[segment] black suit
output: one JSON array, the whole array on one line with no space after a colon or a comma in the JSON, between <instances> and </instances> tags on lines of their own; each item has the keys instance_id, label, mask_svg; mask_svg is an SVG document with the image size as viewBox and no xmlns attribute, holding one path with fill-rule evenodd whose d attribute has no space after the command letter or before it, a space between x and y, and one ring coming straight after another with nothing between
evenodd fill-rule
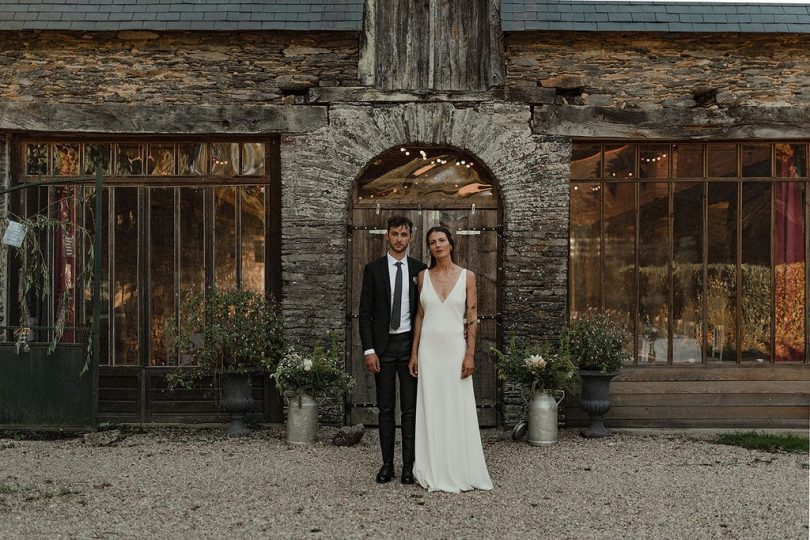
<instances>
[{"instance_id":1,"label":"black suit","mask_svg":"<svg viewBox=\"0 0 810 540\"><path fill-rule=\"evenodd\" d=\"M394 413L397 375L400 383L400 400L404 466L411 466L414 459L415 412L416 406L416 379L410 376L407 365L410 359L412 342L412 332L401 334L390 334L391 304L391 285L387 255L367 264L364 269L359 312L360 334L363 350L374 349L380 360L380 372L375 375L379 420L380 442L384 462L393 462L395 431ZM427 265L408 256L408 275L403 277L403 286L407 284L409 292L411 324L412 329L418 306L416 277Z\"/></svg>"}]
</instances>

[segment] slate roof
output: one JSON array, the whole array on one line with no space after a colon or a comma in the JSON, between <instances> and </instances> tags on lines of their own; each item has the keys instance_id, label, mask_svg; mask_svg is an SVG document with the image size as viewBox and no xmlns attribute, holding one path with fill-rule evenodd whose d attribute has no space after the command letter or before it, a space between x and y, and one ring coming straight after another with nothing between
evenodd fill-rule
<instances>
[{"instance_id":1,"label":"slate roof","mask_svg":"<svg viewBox=\"0 0 810 540\"><path fill-rule=\"evenodd\" d=\"M136 30L335 30L362 31L363 0L0 0L0 30L18 30L41 29L99 31Z\"/></svg>"},{"instance_id":2,"label":"slate roof","mask_svg":"<svg viewBox=\"0 0 810 540\"><path fill-rule=\"evenodd\" d=\"M670 2L631 1L535 0L502 0L501 11L503 31L554 30L585 31L644 31L667 32L741 32L810 33L810 4L770 3Z\"/></svg>"}]
</instances>

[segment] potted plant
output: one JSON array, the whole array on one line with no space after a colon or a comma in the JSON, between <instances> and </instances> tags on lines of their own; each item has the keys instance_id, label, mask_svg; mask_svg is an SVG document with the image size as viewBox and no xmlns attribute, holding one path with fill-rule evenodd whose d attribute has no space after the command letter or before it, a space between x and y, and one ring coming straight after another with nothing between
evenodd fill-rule
<instances>
[{"instance_id":1,"label":"potted plant","mask_svg":"<svg viewBox=\"0 0 810 540\"><path fill-rule=\"evenodd\" d=\"M569 358L578 369L581 382L581 404L590 417L590 426L582 434L587 437L605 437L610 435L603 425L604 415L610 410L609 391L610 382L618 373L624 362L629 361L630 355L626 350L627 334L624 328L607 314L602 312L591 312L572 321L564 330L560 339L560 353Z\"/></svg>"},{"instance_id":2,"label":"potted plant","mask_svg":"<svg viewBox=\"0 0 810 540\"><path fill-rule=\"evenodd\" d=\"M244 416L253 406L250 381L251 374L257 372L272 373L285 349L282 333L282 319L280 309L276 303L260 294L245 290L232 289L228 290L210 290L205 293L192 293L186 296L180 310L180 319L171 319L166 330L170 348L177 351L188 366L182 366L168 375L169 385L189 388L207 375L215 388L221 389L221 402L224 409L231 413L231 422L226 434L240 434L250 432L244 424Z\"/></svg>"},{"instance_id":3,"label":"potted plant","mask_svg":"<svg viewBox=\"0 0 810 540\"><path fill-rule=\"evenodd\" d=\"M337 350L336 342L333 336L331 346L328 350L321 345L316 345L310 353L302 354L290 347L280 361L273 375L280 393L288 399L287 432L287 443L295 445L306 445L314 443L317 438L319 400L348 391L354 384L353 379L344 369Z\"/></svg>"},{"instance_id":4,"label":"potted plant","mask_svg":"<svg viewBox=\"0 0 810 540\"><path fill-rule=\"evenodd\" d=\"M554 444L558 439L558 406L565 394L563 388L573 375L574 367L567 356L558 355L548 343L538 344L520 344L513 335L506 352L492 348L499 378L519 385L529 391L528 408L528 423L520 422L513 431L513 437L519 440L528 429L527 442L532 445L543 446Z\"/></svg>"}]
</instances>

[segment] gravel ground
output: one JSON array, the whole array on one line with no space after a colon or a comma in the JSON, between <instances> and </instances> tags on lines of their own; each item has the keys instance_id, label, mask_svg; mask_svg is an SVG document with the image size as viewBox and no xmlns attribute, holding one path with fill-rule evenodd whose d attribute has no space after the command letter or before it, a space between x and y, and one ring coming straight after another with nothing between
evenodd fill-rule
<instances>
[{"instance_id":1,"label":"gravel ground","mask_svg":"<svg viewBox=\"0 0 810 540\"><path fill-rule=\"evenodd\" d=\"M226 439L216 430L156 429L130 435L109 447L87 446L81 438L56 440L0 440L0 537L170 537L377 538L381 537L472 538L808 538L808 459L807 455L775 454L713 444L705 436L618 434L610 439L584 440L573 430L562 431L559 445L544 449L513 441L505 431L483 430L484 448L495 491L457 494L429 493L417 486L375 485L373 478L379 466L377 432L370 429L357 447L334 447L329 441L335 428L321 428L321 442L309 448L292 448L285 445L283 426L272 426L247 437Z\"/></svg>"}]
</instances>

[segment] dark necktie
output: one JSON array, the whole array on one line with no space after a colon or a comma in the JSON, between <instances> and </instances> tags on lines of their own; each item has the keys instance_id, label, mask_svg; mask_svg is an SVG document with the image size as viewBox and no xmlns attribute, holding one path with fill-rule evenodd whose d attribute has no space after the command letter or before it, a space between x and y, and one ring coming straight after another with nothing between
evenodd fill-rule
<instances>
[{"instance_id":1,"label":"dark necktie","mask_svg":"<svg viewBox=\"0 0 810 540\"><path fill-rule=\"evenodd\" d=\"M396 330L400 327L401 319L401 309L402 289L403 285L402 280L402 262L395 263L397 267L395 279L395 284L393 296L391 318L390 326L392 330Z\"/></svg>"}]
</instances>

